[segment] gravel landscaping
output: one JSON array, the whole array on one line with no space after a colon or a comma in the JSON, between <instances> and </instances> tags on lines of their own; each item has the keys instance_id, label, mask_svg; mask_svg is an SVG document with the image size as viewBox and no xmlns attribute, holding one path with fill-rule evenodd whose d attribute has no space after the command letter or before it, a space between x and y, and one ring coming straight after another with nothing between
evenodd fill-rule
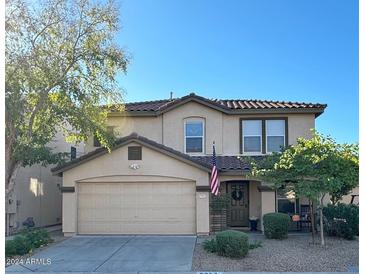
<instances>
[{"instance_id":1,"label":"gravel landscaping","mask_svg":"<svg viewBox=\"0 0 365 274\"><path fill-rule=\"evenodd\" d=\"M250 241L261 240L263 246L249 251L249 253L244 259L232 259L219 256L215 254L206 252L203 248L202 243L204 238L198 239L194 253L192 271L282 271L305 272L315 272L332 271L336 272L356 270L359 264L359 244L358 239L351 241L330 237L326 237L326 246L322 247L317 244L315 245L311 244L311 238L310 234L300 235L289 235L287 239L283 240L272 240L266 239L260 235L254 234L250 236ZM319 243L319 239L315 240Z\"/></svg>"}]
</instances>

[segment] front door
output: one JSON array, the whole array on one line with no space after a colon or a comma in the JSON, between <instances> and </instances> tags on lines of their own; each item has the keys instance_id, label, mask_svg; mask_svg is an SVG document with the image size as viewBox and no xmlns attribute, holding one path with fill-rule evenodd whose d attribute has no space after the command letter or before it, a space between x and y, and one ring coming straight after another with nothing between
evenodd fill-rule
<instances>
[{"instance_id":1,"label":"front door","mask_svg":"<svg viewBox=\"0 0 365 274\"><path fill-rule=\"evenodd\" d=\"M249 212L248 203L249 203L248 199L249 195L248 190L248 181L232 181L227 184L228 192L230 199L230 226L249 226Z\"/></svg>"}]
</instances>

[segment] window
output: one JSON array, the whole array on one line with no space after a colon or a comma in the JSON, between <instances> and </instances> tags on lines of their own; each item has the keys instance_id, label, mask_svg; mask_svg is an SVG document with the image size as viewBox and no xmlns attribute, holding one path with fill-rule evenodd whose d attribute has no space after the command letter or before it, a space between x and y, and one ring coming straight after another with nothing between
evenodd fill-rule
<instances>
[{"instance_id":1,"label":"window","mask_svg":"<svg viewBox=\"0 0 365 274\"><path fill-rule=\"evenodd\" d=\"M261 153L262 149L262 121L260 120L246 120L244 121L243 122L243 128L242 126L243 134L243 152L246 153L253 154L257 153Z\"/></svg>"},{"instance_id":2,"label":"window","mask_svg":"<svg viewBox=\"0 0 365 274\"><path fill-rule=\"evenodd\" d=\"M299 201L300 200L295 197L295 193L292 191L286 191L285 189L281 188L277 190L277 211L283 213L290 214L288 215L293 215L298 213Z\"/></svg>"},{"instance_id":3,"label":"window","mask_svg":"<svg viewBox=\"0 0 365 274\"><path fill-rule=\"evenodd\" d=\"M254 120L248 119L247 120L241 119L241 153L248 155L257 155L275 152L280 152L286 145L288 136L286 136L287 132L287 122L286 118L258 118Z\"/></svg>"},{"instance_id":4,"label":"window","mask_svg":"<svg viewBox=\"0 0 365 274\"><path fill-rule=\"evenodd\" d=\"M266 120L266 150L268 153L273 152L280 152L285 145L285 120Z\"/></svg>"},{"instance_id":5,"label":"window","mask_svg":"<svg viewBox=\"0 0 365 274\"><path fill-rule=\"evenodd\" d=\"M204 124L203 120L191 120L185 122L185 153L203 153L204 151Z\"/></svg>"},{"instance_id":6,"label":"window","mask_svg":"<svg viewBox=\"0 0 365 274\"><path fill-rule=\"evenodd\" d=\"M140 146L129 146L128 149L128 160L142 160L142 147Z\"/></svg>"},{"instance_id":7,"label":"window","mask_svg":"<svg viewBox=\"0 0 365 274\"><path fill-rule=\"evenodd\" d=\"M71 152L70 157L71 155L71 160L76 159L77 155L77 151L76 147L72 146L71 147Z\"/></svg>"}]
</instances>

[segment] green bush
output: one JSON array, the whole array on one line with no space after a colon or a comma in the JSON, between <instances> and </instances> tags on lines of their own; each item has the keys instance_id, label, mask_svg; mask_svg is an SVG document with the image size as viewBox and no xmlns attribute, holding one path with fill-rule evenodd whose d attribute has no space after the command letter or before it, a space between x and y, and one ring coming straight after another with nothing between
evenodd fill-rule
<instances>
[{"instance_id":1,"label":"green bush","mask_svg":"<svg viewBox=\"0 0 365 274\"><path fill-rule=\"evenodd\" d=\"M241 258L247 255L249 248L248 237L245 233L237 231L229 230L217 233L216 238L216 247L218 255L234 258Z\"/></svg>"},{"instance_id":2,"label":"green bush","mask_svg":"<svg viewBox=\"0 0 365 274\"><path fill-rule=\"evenodd\" d=\"M26 239L28 243L33 247L31 248L38 248L42 246L46 245L52 241L46 229L26 229L21 232L21 236L22 234Z\"/></svg>"},{"instance_id":3,"label":"green bush","mask_svg":"<svg viewBox=\"0 0 365 274\"><path fill-rule=\"evenodd\" d=\"M31 251L32 247L31 245L24 236L20 235L16 236L15 236L13 240L16 252L15 256L16 255L23 255L28 253Z\"/></svg>"},{"instance_id":4,"label":"green bush","mask_svg":"<svg viewBox=\"0 0 365 274\"><path fill-rule=\"evenodd\" d=\"M5 244L5 253L6 257L10 257L16 255L17 253L15 244L14 240L7 240Z\"/></svg>"},{"instance_id":5,"label":"green bush","mask_svg":"<svg viewBox=\"0 0 365 274\"><path fill-rule=\"evenodd\" d=\"M45 229L27 229L20 231L20 233L11 240L6 241L6 245L5 250L6 256L9 257L16 255L23 255L29 253L33 249L46 245L52 241L48 233Z\"/></svg>"},{"instance_id":6,"label":"green bush","mask_svg":"<svg viewBox=\"0 0 365 274\"><path fill-rule=\"evenodd\" d=\"M217 252L217 247L216 240L214 239L210 239L212 240L207 240L203 242L203 248L207 251L213 253Z\"/></svg>"},{"instance_id":7,"label":"green bush","mask_svg":"<svg viewBox=\"0 0 365 274\"><path fill-rule=\"evenodd\" d=\"M282 213L268 213L263 216L264 233L267 238L272 239L282 239L287 238L289 224L290 222L290 216L286 214Z\"/></svg>"},{"instance_id":8,"label":"green bush","mask_svg":"<svg viewBox=\"0 0 365 274\"><path fill-rule=\"evenodd\" d=\"M331 236L335 236L344 238L349 240L354 239L355 236L359 235L359 208L357 205L349 204L350 205L340 203L336 205L329 205L323 208L324 222L324 228L327 234Z\"/></svg>"}]
</instances>

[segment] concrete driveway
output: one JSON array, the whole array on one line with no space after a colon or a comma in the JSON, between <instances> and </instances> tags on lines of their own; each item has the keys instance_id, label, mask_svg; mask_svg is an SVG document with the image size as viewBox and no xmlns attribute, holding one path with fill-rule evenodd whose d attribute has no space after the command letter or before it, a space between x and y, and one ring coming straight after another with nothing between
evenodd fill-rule
<instances>
[{"instance_id":1,"label":"concrete driveway","mask_svg":"<svg viewBox=\"0 0 365 274\"><path fill-rule=\"evenodd\" d=\"M21 265L15 265L7 268L6 272L25 272L29 271L42 272L123 272L146 271L156 272L171 271L191 271L193 253L196 240L196 236L76 236L50 247L34 255L31 259L42 259Z\"/></svg>"}]
</instances>

